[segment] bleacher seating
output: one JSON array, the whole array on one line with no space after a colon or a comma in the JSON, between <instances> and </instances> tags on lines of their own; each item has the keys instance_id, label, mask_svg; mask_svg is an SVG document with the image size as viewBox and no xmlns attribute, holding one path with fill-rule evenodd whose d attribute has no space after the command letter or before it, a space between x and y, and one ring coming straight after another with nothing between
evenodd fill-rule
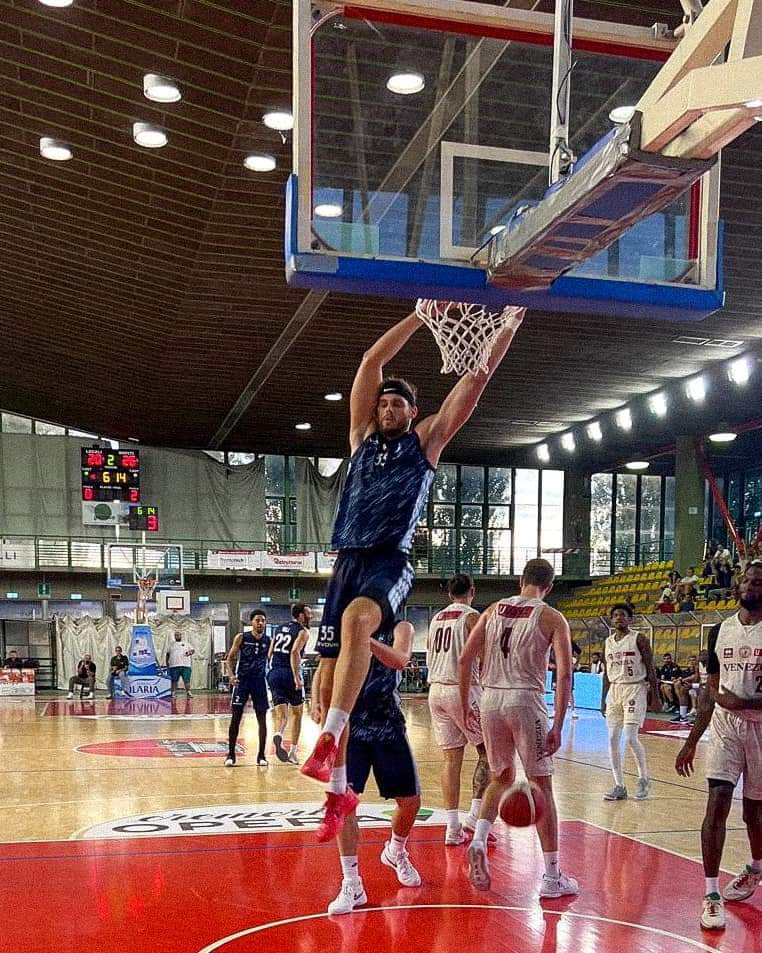
<instances>
[{"instance_id":1,"label":"bleacher seating","mask_svg":"<svg viewBox=\"0 0 762 953\"><path fill-rule=\"evenodd\" d=\"M590 586L577 589L572 597L560 601L558 607L570 620L608 615L612 603L624 601L627 596L631 594L637 612L652 612L668 580L668 574L674 567L673 561L669 560L630 567L612 576L598 579Z\"/></svg>"}]
</instances>

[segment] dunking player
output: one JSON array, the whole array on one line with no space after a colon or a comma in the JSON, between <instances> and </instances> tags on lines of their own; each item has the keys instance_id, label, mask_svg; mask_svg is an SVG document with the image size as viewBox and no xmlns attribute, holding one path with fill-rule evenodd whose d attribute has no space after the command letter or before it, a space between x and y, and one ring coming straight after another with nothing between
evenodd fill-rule
<instances>
[{"instance_id":1,"label":"dunking player","mask_svg":"<svg viewBox=\"0 0 762 953\"><path fill-rule=\"evenodd\" d=\"M273 739L276 755L281 762L298 764L297 750L301 726L304 698L302 659L309 635L311 608L300 601L291 607L292 622L279 627L273 636L270 648L271 667L268 678L273 708ZM289 706L291 710L290 747L288 753L283 746L283 733L286 727Z\"/></svg>"},{"instance_id":2,"label":"dunking player","mask_svg":"<svg viewBox=\"0 0 762 953\"><path fill-rule=\"evenodd\" d=\"M441 454L472 414L485 387L509 347L525 311L517 309L497 339L489 359L487 372L461 377L438 411L413 428L418 412L415 388L401 379L383 379L384 367L422 325L414 312L391 328L364 354L353 383L350 404L350 431L351 463L334 526L332 545L339 553L329 587L317 648L321 656L319 686L329 701L323 732L301 772L317 780L336 782L326 801L326 815L337 830L350 807L341 797L346 792L345 769L337 747L370 665L370 637L389 626L411 590L415 574L408 558L414 532Z\"/></svg>"},{"instance_id":3,"label":"dunking player","mask_svg":"<svg viewBox=\"0 0 762 953\"><path fill-rule=\"evenodd\" d=\"M258 721L259 739L257 766L266 767L268 763L265 756L266 734L266 714L269 706L266 683L266 666L269 653L270 639L265 633L266 615L263 610L254 610L250 616L251 626L245 627L243 632L236 635L226 658L226 665L233 689L231 701L232 715L229 731L229 751L225 763L226 767L236 766L236 743L245 704L250 697Z\"/></svg>"},{"instance_id":4,"label":"dunking player","mask_svg":"<svg viewBox=\"0 0 762 953\"><path fill-rule=\"evenodd\" d=\"M602 704L601 709L607 721L609 738L609 750L614 786L603 798L608 801L623 800L629 796L624 783L621 737L624 731L625 746L630 748L636 761L638 776L635 799L644 800L649 796L650 786L645 749L637 736L646 716L650 686L652 706L661 707L657 679L650 643L644 635L630 628L634 610L626 603L617 603L612 607L610 615L612 630L605 643Z\"/></svg>"},{"instance_id":5,"label":"dunking player","mask_svg":"<svg viewBox=\"0 0 762 953\"><path fill-rule=\"evenodd\" d=\"M552 754L558 749L570 695L572 664L570 631L564 616L543 601L553 587L554 569L545 559L532 559L526 565L520 580L520 595L497 601L482 615L470 635L459 661L459 682L464 718L471 720L470 693L472 667L477 657L481 657L481 679L484 690L481 701L481 721L492 777L483 800L476 831L468 852L470 881L479 890L488 890L491 884L486 838L496 817L502 795L515 779L514 754L518 753L528 778L541 788L546 804L545 813L536 826L543 852L545 872L539 891L541 897L557 897L578 893L577 881L559 871L558 824L552 785ZM544 701L545 681L551 645L556 656L557 674L555 713L552 726L548 732L548 713Z\"/></svg>"},{"instance_id":6,"label":"dunking player","mask_svg":"<svg viewBox=\"0 0 762 953\"><path fill-rule=\"evenodd\" d=\"M430 623L427 647L427 659L430 686L429 703L435 739L443 753L441 783L447 819L445 845L459 845L465 840L465 830L473 834L479 814L483 795L489 781L489 768L478 716L481 693L478 662L473 666L469 700L470 709L475 715L473 728L465 725L458 684L458 660L469 635L480 615L472 606L475 590L471 576L456 573L448 582L449 605L435 614ZM462 826L459 819L460 781L465 746L468 742L477 747L478 759L473 778L473 797L469 813Z\"/></svg>"},{"instance_id":7,"label":"dunking player","mask_svg":"<svg viewBox=\"0 0 762 953\"><path fill-rule=\"evenodd\" d=\"M701 836L703 864L706 878L701 923L705 929L722 929L726 925L723 900L742 901L750 898L762 881L762 562L754 561L746 569L739 586L740 611L710 630L708 646L708 689L699 695L696 721L676 760L676 771L687 778L692 772L697 743L711 722L712 731L707 762L708 800ZM735 787L742 775L743 779L743 818L747 828L751 858L744 871L730 882L720 895L718 879L726 832L726 825Z\"/></svg>"},{"instance_id":8,"label":"dunking player","mask_svg":"<svg viewBox=\"0 0 762 953\"><path fill-rule=\"evenodd\" d=\"M380 863L395 870L400 885L418 887L422 881L407 852L407 840L420 806L420 790L414 759L408 740L398 690L400 674L411 658L414 633L413 626L407 622L398 622L392 633L380 633L370 641L370 650L373 656L368 674L349 722L349 739L346 760L348 784L355 794L363 794L371 769L381 797L396 800L397 806L391 819L391 835L381 851ZM357 855L359 830L354 809L347 818L337 837L342 871L342 884L339 894L328 906L329 914L345 914L368 901L360 876ZM319 839L330 833L326 829L320 828Z\"/></svg>"}]
</instances>

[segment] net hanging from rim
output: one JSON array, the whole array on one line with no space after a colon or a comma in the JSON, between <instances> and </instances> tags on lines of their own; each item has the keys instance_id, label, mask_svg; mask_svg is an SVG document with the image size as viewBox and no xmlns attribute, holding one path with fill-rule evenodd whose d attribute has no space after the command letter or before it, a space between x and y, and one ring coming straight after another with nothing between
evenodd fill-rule
<instances>
[{"instance_id":1,"label":"net hanging from rim","mask_svg":"<svg viewBox=\"0 0 762 953\"><path fill-rule=\"evenodd\" d=\"M499 312L490 311L483 305L474 303L446 301L430 299L418 299L415 309L417 317L429 328L438 346L443 360L442 373L455 373L460 376L482 372L487 374L489 357L498 338L505 328L520 326L524 308L509 305Z\"/></svg>"},{"instance_id":2,"label":"net hanging from rim","mask_svg":"<svg viewBox=\"0 0 762 953\"><path fill-rule=\"evenodd\" d=\"M145 609L148 602L150 601L158 582L157 576L150 572L148 575L138 575L135 580L137 584L136 619L138 623L146 621L146 616Z\"/></svg>"}]
</instances>

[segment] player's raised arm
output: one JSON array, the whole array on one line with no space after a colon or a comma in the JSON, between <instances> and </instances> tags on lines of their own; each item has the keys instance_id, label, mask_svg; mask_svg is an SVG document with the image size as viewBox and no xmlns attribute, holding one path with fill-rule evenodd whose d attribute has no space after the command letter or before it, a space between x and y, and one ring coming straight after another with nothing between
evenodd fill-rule
<instances>
[{"instance_id":1,"label":"player's raised arm","mask_svg":"<svg viewBox=\"0 0 762 953\"><path fill-rule=\"evenodd\" d=\"M508 350L515 335L523 320L525 309L517 309L515 315L499 335L488 360L488 369L486 373L468 374L464 375L451 390L438 412L425 419L417 428L423 449L429 461L433 466L437 466L441 453L458 432L468 421L472 415L486 386Z\"/></svg>"},{"instance_id":2,"label":"player's raised arm","mask_svg":"<svg viewBox=\"0 0 762 953\"><path fill-rule=\"evenodd\" d=\"M412 313L385 332L364 354L353 381L350 399L350 444L352 454L362 442L375 418L380 386L383 381L383 368L401 349L409 339L422 325L416 314Z\"/></svg>"}]
</instances>

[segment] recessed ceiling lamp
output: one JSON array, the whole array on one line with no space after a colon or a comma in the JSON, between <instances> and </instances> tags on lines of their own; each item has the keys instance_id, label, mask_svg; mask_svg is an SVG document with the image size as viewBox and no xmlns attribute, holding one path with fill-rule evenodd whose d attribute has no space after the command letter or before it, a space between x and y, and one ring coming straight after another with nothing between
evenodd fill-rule
<instances>
[{"instance_id":1,"label":"recessed ceiling lamp","mask_svg":"<svg viewBox=\"0 0 762 953\"><path fill-rule=\"evenodd\" d=\"M272 155L261 153L250 153L244 158L243 165L250 171L262 173L273 171L276 167L276 160Z\"/></svg>"},{"instance_id":2,"label":"recessed ceiling lamp","mask_svg":"<svg viewBox=\"0 0 762 953\"><path fill-rule=\"evenodd\" d=\"M341 401L343 398L343 394L340 392L332 392L324 394L324 398L326 401L335 402Z\"/></svg>"},{"instance_id":3,"label":"recessed ceiling lamp","mask_svg":"<svg viewBox=\"0 0 762 953\"><path fill-rule=\"evenodd\" d=\"M550 453L549 448L547 444L543 443L537 447L536 452L537 457L541 462L546 463L550 461Z\"/></svg>"},{"instance_id":4,"label":"recessed ceiling lamp","mask_svg":"<svg viewBox=\"0 0 762 953\"><path fill-rule=\"evenodd\" d=\"M263 115L263 122L269 128L281 132L285 132L293 129L294 121L291 111L287 110L270 110Z\"/></svg>"},{"instance_id":5,"label":"recessed ceiling lamp","mask_svg":"<svg viewBox=\"0 0 762 953\"><path fill-rule=\"evenodd\" d=\"M724 431L711 434L708 435L708 438L711 442L719 444L732 443L736 438L736 433L729 431Z\"/></svg>"},{"instance_id":6,"label":"recessed ceiling lamp","mask_svg":"<svg viewBox=\"0 0 762 953\"><path fill-rule=\"evenodd\" d=\"M599 421L594 421L587 425L586 430L587 435L593 442L601 442L603 436L601 427Z\"/></svg>"},{"instance_id":7,"label":"recessed ceiling lamp","mask_svg":"<svg viewBox=\"0 0 762 953\"><path fill-rule=\"evenodd\" d=\"M633 471L643 471L648 469L651 464L647 461L632 461L625 464L626 469Z\"/></svg>"},{"instance_id":8,"label":"recessed ceiling lamp","mask_svg":"<svg viewBox=\"0 0 762 953\"><path fill-rule=\"evenodd\" d=\"M73 158L73 150L67 143L50 137L41 137L39 143L39 147L41 156L53 161L67 161Z\"/></svg>"},{"instance_id":9,"label":"recessed ceiling lamp","mask_svg":"<svg viewBox=\"0 0 762 953\"><path fill-rule=\"evenodd\" d=\"M615 420L618 428L623 431L630 431L632 428L632 415L629 408L625 407L616 412L615 416Z\"/></svg>"},{"instance_id":10,"label":"recessed ceiling lamp","mask_svg":"<svg viewBox=\"0 0 762 953\"><path fill-rule=\"evenodd\" d=\"M295 425L295 429L302 431L307 431L311 429L311 424L308 422L300 422Z\"/></svg>"},{"instance_id":11,"label":"recessed ceiling lamp","mask_svg":"<svg viewBox=\"0 0 762 953\"><path fill-rule=\"evenodd\" d=\"M572 453L576 447L574 436L572 432L566 432L561 437L561 445L565 451Z\"/></svg>"},{"instance_id":12,"label":"recessed ceiling lamp","mask_svg":"<svg viewBox=\"0 0 762 953\"><path fill-rule=\"evenodd\" d=\"M751 374L751 364L749 358L744 356L730 362L728 366L728 376L731 381L739 385L743 385L747 383Z\"/></svg>"},{"instance_id":13,"label":"recessed ceiling lamp","mask_svg":"<svg viewBox=\"0 0 762 953\"><path fill-rule=\"evenodd\" d=\"M73 0L40 0L40 3L46 6L57 8L64 8L72 5Z\"/></svg>"},{"instance_id":14,"label":"recessed ceiling lamp","mask_svg":"<svg viewBox=\"0 0 762 953\"><path fill-rule=\"evenodd\" d=\"M150 73L144 75L143 82L143 89L145 97L153 102L164 103L174 103L181 100L182 94L179 85L173 80L167 77L156 74Z\"/></svg>"},{"instance_id":15,"label":"recessed ceiling lamp","mask_svg":"<svg viewBox=\"0 0 762 953\"><path fill-rule=\"evenodd\" d=\"M147 148L160 148L166 145L168 141L168 136L166 132L163 128L148 123L140 122L133 123L133 138L136 143L142 147Z\"/></svg>"},{"instance_id":16,"label":"recessed ceiling lamp","mask_svg":"<svg viewBox=\"0 0 762 953\"><path fill-rule=\"evenodd\" d=\"M504 225L498 225L491 228L489 234L494 236L505 230L506 226Z\"/></svg>"},{"instance_id":17,"label":"recessed ceiling lamp","mask_svg":"<svg viewBox=\"0 0 762 953\"><path fill-rule=\"evenodd\" d=\"M650 396L648 399L648 404L649 408L654 415L658 417L664 417L666 414L668 405L666 396L663 392L659 392Z\"/></svg>"},{"instance_id":18,"label":"recessed ceiling lamp","mask_svg":"<svg viewBox=\"0 0 762 953\"><path fill-rule=\"evenodd\" d=\"M386 85L391 92L401 95L409 95L417 93L423 90L425 86L425 79L423 75L414 71L405 71L393 74L388 79Z\"/></svg>"},{"instance_id":19,"label":"recessed ceiling lamp","mask_svg":"<svg viewBox=\"0 0 762 953\"><path fill-rule=\"evenodd\" d=\"M342 214L342 207L339 205L331 203L325 203L315 206L314 212L315 216L323 218L339 218Z\"/></svg>"},{"instance_id":20,"label":"recessed ceiling lamp","mask_svg":"<svg viewBox=\"0 0 762 953\"><path fill-rule=\"evenodd\" d=\"M703 401L706 395L706 383L702 374L697 377L693 378L686 383L685 388L686 395L694 402L699 403Z\"/></svg>"},{"instance_id":21,"label":"recessed ceiling lamp","mask_svg":"<svg viewBox=\"0 0 762 953\"><path fill-rule=\"evenodd\" d=\"M636 111L634 106L621 106L613 108L609 113L609 117L610 121L616 124L623 124L629 122L633 117Z\"/></svg>"}]
</instances>

